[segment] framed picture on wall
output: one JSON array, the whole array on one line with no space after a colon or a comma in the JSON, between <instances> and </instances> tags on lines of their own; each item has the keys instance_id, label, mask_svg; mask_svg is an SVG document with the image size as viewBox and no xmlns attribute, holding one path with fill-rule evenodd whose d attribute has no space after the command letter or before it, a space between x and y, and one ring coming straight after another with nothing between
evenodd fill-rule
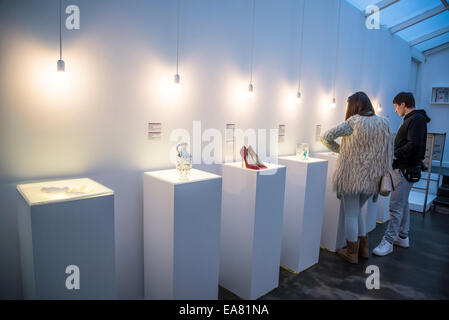
<instances>
[{"instance_id":1,"label":"framed picture on wall","mask_svg":"<svg viewBox=\"0 0 449 320\"><path fill-rule=\"evenodd\" d=\"M449 106L449 86L447 87L432 87L432 99L431 104L448 104Z\"/></svg>"}]
</instances>

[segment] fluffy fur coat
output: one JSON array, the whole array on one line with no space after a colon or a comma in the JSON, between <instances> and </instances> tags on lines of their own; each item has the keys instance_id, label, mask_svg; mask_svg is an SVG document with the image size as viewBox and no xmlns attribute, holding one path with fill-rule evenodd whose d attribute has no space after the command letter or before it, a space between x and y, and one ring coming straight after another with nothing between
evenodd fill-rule
<instances>
[{"instance_id":1,"label":"fluffy fur coat","mask_svg":"<svg viewBox=\"0 0 449 320\"><path fill-rule=\"evenodd\" d=\"M382 117L376 116L367 117L365 116L355 115L346 120L353 130L351 135L342 137L339 156L337 160L336 169L333 176L333 182L334 188L338 195L352 195L361 193L368 194L375 194L379 193L379 186L382 176L391 171L392 154L391 137L391 132L388 120Z\"/></svg>"}]
</instances>

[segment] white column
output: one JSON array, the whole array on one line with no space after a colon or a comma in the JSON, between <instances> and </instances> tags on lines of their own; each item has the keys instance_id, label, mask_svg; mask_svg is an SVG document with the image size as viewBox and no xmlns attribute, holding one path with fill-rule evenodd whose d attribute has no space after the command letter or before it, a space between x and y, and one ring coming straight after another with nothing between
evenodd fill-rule
<instances>
[{"instance_id":1,"label":"white column","mask_svg":"<svg viewBox=\"0 0 449 320\"><path fill-rule=\"evenodd\" d=\"M338 154L331 152L326 152L322 153L318 153L314 156L318 158L328 160L328 167L326 185L325 201L323 217L323 224L321 238L321 247L334 252L345 246L344 214L340 200L337 198L336 193L333 189L332 178L336 165Z\"/></svg>"},{"instance_id":2,"label":"white column","mask_svg":"<svg viewBox=\"0 0 449 320\"><path fill-rule=\"evenodd\" d=\"M279 163L286 166L286 180L282 238L281 265L287 269L296 273L304 270L317 263L319 259L320 244L323 218L323 214L327 171L327 161L315 158L310 158L307 160L301 160L296 156L279 157Z\"/></svg>"},{"instance_id":3,"label":"white column","mask_svg":"<svg viewBox=\"0 0 449 320\"><path fill-rule=\"evenodd\" d=\"M145 299L218 299L218 278L221 202L221 177L217 175L198 170L192 168L188 181L179 181L176 169L148 172L144 173L144 275Z\"/></svg>"},{"instance_id":4,"label":"white column","mask_svg":"<svg viewBox=\"0 0 449 320\"><path fill-rule=\"evenodd\" d=\"M23 290L25 299L117 299L115 268L114 209L114 192L91 179L83 178L78 179L51 181L18 185L17 187L19 240L20 244Z\"/></svg>"},{"instance_id":5,"label":"white column","mask_svg":"<svg viewBox=\"0 0 449 320\"><path fill-rule=\"evenodd\" d=\"M280 165L266 164L268 168L261 170L254 170L242 168L240 163L223 164L222 170L223 184L220 259L220 273L219 284L244 299L256 299L267 293L278 286L281 245L282 218L284 203L285 177L285 167Z\"/></svg>"}]
</instances>

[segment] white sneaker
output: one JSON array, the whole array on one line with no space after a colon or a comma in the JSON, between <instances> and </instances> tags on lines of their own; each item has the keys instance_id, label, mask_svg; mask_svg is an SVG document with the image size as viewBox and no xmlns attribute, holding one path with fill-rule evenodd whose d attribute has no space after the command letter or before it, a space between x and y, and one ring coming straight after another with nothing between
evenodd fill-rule
<instances>
[{"instance_id":1,"label":"white sneaker","mask_svg":"<svg viewBox=\"0 0 449 320\"><path fill-rule=\"evenodd\" d=\"M393 252L393 245L383 238L379 245L374 249L372 253L379 256L384 256L388 254Z\"/></svg>"},{"instance_id":2,"label":"white sneaker","mask_svg":"<svg viewBox=\"0 0 449 320\"><path fill-rule=\"evenodd\" d=\"M409 237L408 237L404 239L402 238L398 235L394 240L394 242L393 244L404 248L408 248L409 246Z\"/></svg>"}]
</instances>

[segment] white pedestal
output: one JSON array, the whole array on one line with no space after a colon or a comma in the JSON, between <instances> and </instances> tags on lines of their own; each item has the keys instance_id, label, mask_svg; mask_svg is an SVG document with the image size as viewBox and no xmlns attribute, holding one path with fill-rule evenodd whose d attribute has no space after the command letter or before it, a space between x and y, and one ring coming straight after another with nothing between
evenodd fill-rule
<instances>
[{"instance_id":1,"label":"white pedestal","mask_svg":"<svg viewBox=\"0 0 449 320\"><path fill-rule=\"evenodd\" d=\"M220 273L219 284L244 299L256 299L267 293L278 286L282 232L282 218L284 205L285 177L286 170L284 166L271 164L266 164L268 168L261 170L254 170L242 168L240 162L224 164L222 168L223 183L221 233L220 262Z\"/></svg>"},{"instance_id":2,"label":"white pedestal","mask_svg":"<svg viewBox=\"0 0 449 320\"><path fill-rule=\"evenodd\" d=\"M437 173L431 173L430 175L429 188L429 194L437 195L438 187L441 186L442 180L441 176L440 175L440 180L438 180L439 176ZM425 189L427 185L427 180L429 173L427 172L422 172L421 175L421 179L417 182L413 184L413 187L418 188L423 188ZM425 190L415 189L411 189L417 192L420 192L425 193Z\"/></svg>"},{"instance_id":3,"label":"white pedestal","mask_svg":"<svg viewBox=\"0 0 449 320\"><path fill-rule=\"evenodd\" d=\"M192 169L188 181L179 181L176 169L148 172L144 173L144 265L145 299L218 299L218 278L221 202L221 177L204 171Z\"/></svg>"},{"instance_id":4,"label":"white pedestal","mask_svg":"<svg viewBox=\"0 0 449 320\"><path fill-rule=\"evenodd\" d=\"M377 214L378 208L378 203L379 199L375 202L373 202L373 196L371 196L366 202L362 209L362 214L364 215L366 231L368 233L375 229L376 225Z\"/></svg>"},{"instance_id":5,"label":"white pedestal","mask_svg":"<svg viewBox=\"0 0 449 320\"><path fill-rule=\"evenodd\" d=\"M335 170L338 154L331 152L325 152L321 153L315 153L317 158L328 160L328 165L326 185L325 202L323 216L323 222L321 238L321 247L334 252L345 246L345 240L344 217L342 206L339 199L337 197L335 191L333 191L332 177Z\"/></svg>"},{"instance_id":6,"label":"white pedestal","mask_svg":"<svg viewBox=\"0 0 449 320\"><path fill-rule=\"evenodd\" d=\"M377 214L377 222L382 223L386 222L390 219L389 204L391 195L387 196L389 197L384 197L379 195L378 199Z\"/></svg>"},{"instance_id":7,"label":"white pedestal","mask_svg":"<svg viewBox=\"0 0 449 320\"><path fill-rule=\"evenodd\" d=\"M409 209L418 212L422 213L424 208L425 194L425 190L415 189L416 188L426 188L427 184L428 172L422 172L421 178L418 182L414 183L409 195ZM438 186L441 186L442 179L438 180L438 174L434 173L430 174L429 190L427 199L426 204L426 212L431 209L432 202L436 199L437 195Z\"/></svg>"},{"instance_id":8,"label":"white pedestal","mask_svg":"<svg viewBox=\"0 0 449 320\"><path fill-rule=\"evenodd\" d=\"M24 299L116 299L114 220L114 192L90 179L71 179L18 185L18 220ZM70 283L77 283L69 281L69 290L66 285L66 278L77 277L77 272L70 271L66 274L67 267L73 265L77 266L79 270L79 289L70 287ZM45 192L40 189L49 187L54 188L60 188L69 187L64 191L60 190L52 193Z\"/></svg>"},{"instance_id":9,"label":"white pedestal","mask_svg":"<svg viewBox=\"0 0 449 320\"><path fill-rule=\"evenodd\" d=\"M422 213L424 209L425 193L425 192L420 190L412 189L410 192L408 202L409 200L409 210L415 211L421 213ZM430 210L432 202L437 198L436 194L431 194L429 191L426 203L426 212Z\"/></svg>"},{"instance_id":10,"label":"white pedestal","mask_svg":"<svg viewBox=\"0 0 449 320\"><path fill-rule=\"evenodd\" d=\"M319 259L320 244L323 218L323 213L325 192L327 171L327 161L322 159L310 158L307 160L301 160L296 156L278 157L279 163L286 166L286 175L285 198L283 218L282 243L281 256L281 265L287 269L296 273L304 270L317 263Z\"/></svg>"}]
</instances>

